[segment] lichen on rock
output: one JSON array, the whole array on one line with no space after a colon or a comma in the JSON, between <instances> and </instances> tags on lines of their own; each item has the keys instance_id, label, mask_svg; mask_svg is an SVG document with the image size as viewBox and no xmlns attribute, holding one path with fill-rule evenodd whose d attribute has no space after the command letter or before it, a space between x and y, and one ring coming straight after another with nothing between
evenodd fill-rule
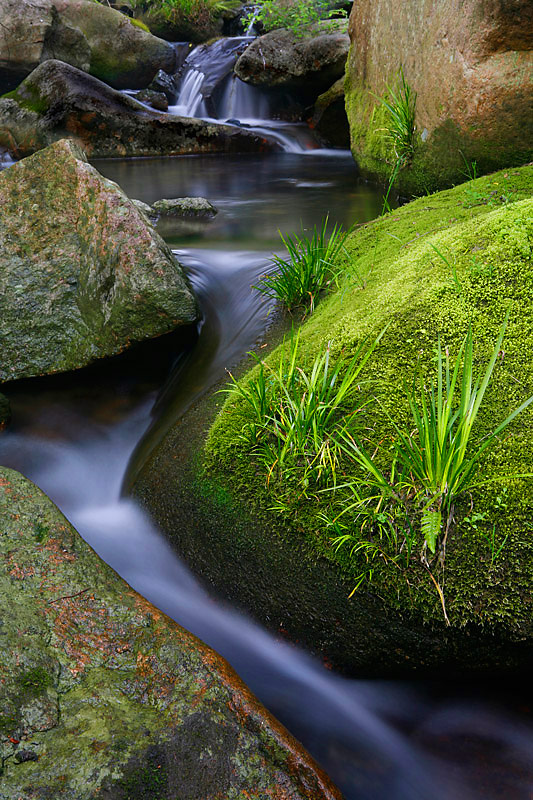
<instances>
[{"instance_id":1,"label":"lichen on rock","mask_svg":"<svg viewBox=\"0 0 533 800\"><path fill-rule=\"evenodd\" d=\"M262 707L223 659L137 594L93 552L52 503L35 485L14 471L0 468L0 752L2 800L93 800L96 796L112 800L157 797L161 800L235 798L291 797L295 800L340 800L340 794L295 740Z\"/></svg>"}]
</instances>

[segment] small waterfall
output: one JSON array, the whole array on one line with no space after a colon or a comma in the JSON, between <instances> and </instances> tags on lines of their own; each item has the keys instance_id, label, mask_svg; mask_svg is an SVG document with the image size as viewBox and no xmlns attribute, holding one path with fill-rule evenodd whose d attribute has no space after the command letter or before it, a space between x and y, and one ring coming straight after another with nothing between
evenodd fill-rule
<instances>
[{"instance_id":1,"label":"small waterfall","mask_svg":"<svg viewBox=\"0 0 533 800\"><path fill-rule=\"evenodd\" d=\"M270 112L268 97L258 89L243 82L236 75L231 75L226 84L217 111L218 119L224 119L235 118L239 120L264 120L269 118Z\"/></svg>"},{"instance_id":2,"label":"small waterfall","mask_svg":"<svg viewBox=\"0 0 533 800\"><path fill-rule=\"evenodd\" d=\"M202 108L203 104L203 95L201 91L205 81L205 74L199 70L191 69L184 76L179 92L176 105L169 106L168 112L179 116L192 117L205 113L205 108Z\"/></svg>"},{"instance_id":3,"label":"small waterfall","mask_svg":"<svg viewBox=\"0 0 533 800\"><path fill-rule=\"evenodd\" d=\"M253 37L259 34L258 33L255 28L255 24L261 7L258 5L253 5L251 6L245 6L243 11L247 18L248 23L244 31L244 36L249 37Z\"/></svg>"}]
</instances>

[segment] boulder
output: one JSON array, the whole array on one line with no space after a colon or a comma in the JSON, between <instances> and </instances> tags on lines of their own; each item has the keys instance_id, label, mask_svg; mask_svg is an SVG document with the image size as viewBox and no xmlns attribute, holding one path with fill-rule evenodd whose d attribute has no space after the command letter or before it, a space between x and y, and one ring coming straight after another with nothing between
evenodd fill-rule
<instances>
[{"instance_id":1,"label":"boulder","mask_svg":"<svg viewBox=\"0 0 533 800\"><path fill-rule=\"evenodd\" d=\"M533 6L529 0L415 0L408 2L360 0L352 6L349 29L352 44L347 66L346 97L353 156L365 174L387 180L392 171L395 158L387 133L388 114L377 98L387 95L387 87L398 88L398 70L402 68L407 83L417 95L416 114L415 152L408 166L400 172L398 184L402 193L423 193L461 181L475 160L478 173L530 162L533 158Z\"/></svg>"},{"instance_id":2,"label":"boulder","mask_svg":"<svg viewBox=\"0 0 533 800\"><path fill-rule=\"evenodd\" d=\"M488 482L458 496L446 543L444 565L427 551L416 510L407 527L403 517L389 536L358 512L357 482L353 493L340 487L339 475L358 477L357 466L349 459L340 463L336 492L323 480L302 489L305 459L288 460L287 470L271 469L263 439L255 447L245 435L254 413L242 398L229 397L221 408L219 391L192 407L167 433L144 464L137 463L132 491L195 573L217 592L278 633L300 643L337 668L360 677L424 675L430 679L531 670L533 663L531 476L533 457L533 405L523 412L484 454L476 480ZM417 373L433 386L438 338L454 360L470 324L473 328L475 375L481 377L508 309L512 311L503 344L472 435L476 443L533 393L533 284L530 277L533 248L533 165L498 173L410 203L349 233L338 263L339 290L324 298L300 329L297 365L309 374L320 351L348 363L361 343L386 331L360 376L361 388L346 409L364 408L359 430L382 470L390 469L389 447L397 434L390 419L411 430L408 394ZM257 359L266 360L265 385L271 372L280 374L280 347L269 354L258 348ZM343 532L354 537L347 547L337 551L332 540ZM248 359L241 366L244 386L259 372L244 372L255 362ZM442 589L449 626L431 573ZM386 501L382 509L393 513L395 506ZM361 542L364 548L351 553L351 546Z\"/></svg>"},{"instance_id":3,"label":"boulder","mask_svg":"<svg viewBox=\"0 0 533 800\"><path fill-rule=\"evenodd\" d=\"M82 151L71 140L62 140L0 173L0 338L2 345L0 360L0 382L15 379L79 368L99 358L117 354L133 343L169 332L180 325L194 323L197 317L196 303L188 282L171 252L144 216L130 201L116 184L102 177L86 160Z\"/></svg>"},{"instance_id":4,"label":"boulder","mask_svg":"<svg viewBox=\"0 0 533 800\"><path fill-rule=\"evenodd\" d=\"M323 94L318 97L313 110L313 114L309 122L310 126L319 134L320 138L333 147L348 149L350 145L350 131L345 106L344 80L341 78Z\"/></svg>"},{"instance_id":5,"label":"boulder","mask_svg":"<svg viewBox=\"0 0 533 800\"><path fill-rule=\"evenodd\" d=\"M144 798L206 800L224 797L245 797L257 800L270 796L297 800L341 800L340 794L298 743L262 706L221 657L142 598L93 552L53 504L35 485L14 471L0 468L0 635L0 762L2 766L2 800L76 800Z\"/></svg>"},{"instance_id":6,"label":"boulder","mask_svg":"<svg viewBox=\"0 0 533 800\"><path fill-rule=\"evenodd\" d=\"M77 139L90 157L154 156L210 152L249 152L268 151L277 147L265 138L230 126L174 116L150 110L129 96L115 90L88 74L60 61L50 60L39 66L14 92L0 100L0 146L4 145L17 158L28 155L65 136Z\"/></svg>"},{"instance_id":7,"label":"boulder","mask_svg":"<svg viewBox=\"0 0 533 800\"><path fill-rule=\"evenodd\" d=\"M201 218L210 218L215 216L219 212L211 202L202 197L181 197L183 198L166 199L162 199L153 203L152 208L158 215L163 216L192 217Z\"/></svg>"},{"instance_id":8,"label":"boulder","mask_svg":"<svg viewBox=\"0 0 533 800\"><path fill-rule=\"evenodd\" d=\"M0 85L7 91L15 86L41 63L51 58L62 60L103 80L116 88L145 88L160 69L171 72L176 68L176 54L172 46L144 30L124 15L105 5L87 0L0 0Z\"/></svg>"},{"instance_id":9,"label":"boulder","mask_svg":"<svg viewBox=\"0 0 533 800\"><path fill-rule=\"evenodd\" d=\"M310 101L326 90L337 80L343 76L349 47L346 19L320 22L309 27L302 38L298 38L290 31L283 29L276 30L256 39L240 57L235 66L235 72L240 79L253 85L275 89L283 89L296 92Z\"/></svg>"}]
</instances>

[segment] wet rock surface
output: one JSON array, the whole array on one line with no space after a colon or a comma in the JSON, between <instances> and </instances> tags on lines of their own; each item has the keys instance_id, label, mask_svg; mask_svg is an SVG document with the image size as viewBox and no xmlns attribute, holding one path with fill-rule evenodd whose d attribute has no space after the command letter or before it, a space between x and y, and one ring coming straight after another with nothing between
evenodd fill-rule
<instances>
[{"instance_id":1,"label":"wet rock surface","mask_svg":"<svg viewBox=\"0 0 533 800\"><path fill-rule=\"evenodd\" d=\"M235 73L242 80L253 85L275 89L285 89L297 92L307 98L313 98L325 91L337 80L343 76L349 47L349 40L346 20L318 22L309 29L309 34L299 38L289 31L284 29L275 30L256 39L239 58L235 67Z\"/></svg>"},{"instance_id":2,"label":"wet rock surface","mask_svg":"<svg viewBox=\"0 0 533 800\"><path fill-rule=\"evenodd\" d=\"M90 73L117 88L145 88L160 69L171 73L176 65L176 55L172 46L135 25L124 15L106 5L85 0L0 0L0 90L8 92L41 63L51 58L59 59Z\"/></svg>"},{"instance_id":3,"label":"wet rock surface","mask_svg":"<svg viewBox=\"0 0 533 800\"><path fill-rule=\"evenodd\" d=\"M278 147L266 138L230 126L189 118L176 117L150 110L130 97L111 88L97 79L61 61L51 60L41 65L10 95L0 100L0 145L4 145L14 157L21 158L65 136L77 139L90 157L156 156L212 152L228 152L237 153L269 151Z\"/></svg>"},{"instance_id":4,"label":"wet rock surface","mask_svg":"<svg viewBox=\"0 0 533 800\"><path fill-rule=\"evenodd\" d=\"M0 748L2 800L92 800L96 796L112 800L145 798L211 800L221 797L292 800L340 800L340 794L289 733L261 706L223 659L138 595L91 550L53 504L37 487L14 471L0 468L0 685Z\"/></svg>"},{"instance_id":5,"label":"wet rock surface","mask_svg":"<svg viewBox=\"0 0 533 800\"><path fill-rule=\"evenodd\" d=\"M79 147L69 140L62 140L0 174L0 318L0 380L4 381L78 368L99 358L117 354L133 343L169 332L179 325L194 323L197 316L196 301L179 264L143 214L134 206L116 184L104 178L88 163Z\"/></svg>"},{"instance_id":6,"label":"wet rock surface","mask_svg":"<svg viewBox=\"0 0 533 800\"><path fill-rule=\"evenodd\" d=\"M338 148L348 149L350 145L350 134L348 121L345 108L344 79L341 78L323 94L318 97L314 107L310 125L326 143Z\"/></svg>"}]
</instances>

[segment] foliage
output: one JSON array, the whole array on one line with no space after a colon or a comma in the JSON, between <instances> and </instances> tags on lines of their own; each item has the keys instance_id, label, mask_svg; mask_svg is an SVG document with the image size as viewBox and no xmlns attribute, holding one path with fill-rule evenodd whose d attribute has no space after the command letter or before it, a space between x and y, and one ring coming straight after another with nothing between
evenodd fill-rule
<instances>
[{"instance_id":1,"label":"foliage","mask_svg":"<svg viewBox=\"0 0 533 800\"><path fill-rule=\"evenodd\" d=\"M251 10L245 19L245 25L254 22L260 23L266 32L281 28L288 29L296 38L302 38L306 35L305 26L327 19L345 17L347 12L340 10L333 10L329 8L328 0L294 0L290 3L282 3L278 0L261 0L259 10Z\"/></svg>"},{"instance_id":2,"label":"foliage","mask_svg":"<svg viewBox=\"0 0 533 800\"><path fill-rule=\"evenodd\" d=\"M319 353L308 371L298 365L300 333L292 336L288 345L284 343L278 365L274 369L258 358L258 370L248 382L236 381L230 373L232 384L226 391L232 399L240 400L244 410L245 421L239 434L255 458L259 459L265 467L268 485L274 476L282 492L277 494L279 501L291 486L296 485L298 496L306 496L324 483L335 482L341 454L342 439L353 429L365 404L361 399L360 374L382 336L381 333L370 345L363 341L349 361L332 358L329 345Z\"/></svg>"},{"instance_id":3,"label":"foliage","mask_svg":"<svg viewBox=\"0 0 533 800\"><path fill-rule=\"evenodd\" d=\"M285 236L280 232L281 239L288 252L288 259L273 254L271 261L278 271L264 276L256 288L263 294L279 301L290 311L303 306L308 313L312 313L319 298L320 292L336 280L336 269L334 265L344 247L344 242L351 231L344 231L336 223L330 235L327 234L328 217L326 217L319 228L315 225L311 237L289 234Z\"/></svg>"},{"instance_id":4,"label":"foliage","mask_svg":"<svg viewBox=\"0 0 533 800\"><path fill-rule=\"evenodd\" d=\"M402 66L397 77L396 86L386 85L386 95L376 98L387 112L385 129L386 139L394 154L394 161L386 195L384 199L384 211L390 211L388 200L392 187L401 169L409 164L414 154L415 136L416 127L415 122L417 94L406 81Z\"/></svg>"}]
</instances>

